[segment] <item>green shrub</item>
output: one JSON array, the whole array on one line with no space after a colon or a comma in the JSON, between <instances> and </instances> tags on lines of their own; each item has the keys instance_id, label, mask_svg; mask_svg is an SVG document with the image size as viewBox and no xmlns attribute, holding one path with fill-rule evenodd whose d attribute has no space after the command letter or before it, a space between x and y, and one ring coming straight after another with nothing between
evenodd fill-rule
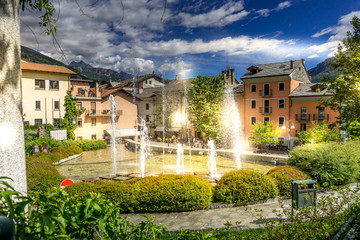
<instances>
[{"instance_id":1,"label":"green shrub","mask_svg":"<svg viewBox=\"0 0 360 240\"><path fill-rule=\"evenodd\" d=\"M309 144L297 147L291 151L291 156L287 164L298 167L302 171L309 174L313 178L317 178L320 184L325 184L336 185L345 184L357 181L360 176L360 141L351 141L343 144L330 143Z\"/></svg>"},{"instance_id":2,"label":"green shrub","mask_svg":"<svg viewBox=\"0 0 360 240\"><path fill-rule=\"evenodd\" d=\"M125 182L105 181L101 181L94 184L83 182L74 184L67 187L66 190L70 195L79 195L83 200L87 193L92 191L101 193L122 212L158 212L171 211L179 209L191 209L207 207L210 204L212 195L212 186L205 179L192 175L186 175L182 176L174 175L163 175L165 176L141 178Z\"/></svg>"},{"instance_id":3,"label":"green shrub","mask_svg":"<svg viewBox=\"0 0 360 240\"><path fill-rule=\"evenodd\" d=\"M25 141L25 150L26 154L33 154L33 148L35 143L38 143L40 150L42 145L44 142L48 146L48 150L49 150L54 147L58 147L61 146L61 142L50 138L36 138L32 140Z\"/></svg>"},{"instance_id":4,"label":"green shrub","mask_svg":"<svg viewBox=\"0 0 360 240\"><path fill-rule=\"evenodd\" d=\"M274 182L268 177L265 174L248 170L238 170L236 171L232 171L224 175L220 180L216 186L214 196L215 201L220 202L233 203L237 204L272 198L277 196L277 190Z\"/></svg>"},{"instance_id":5,"label":"green shrub","mask_svg":"<svg viewBox=\"0 0 360 240\"><path fill-rule=\"evenodd\" d=\"M100 140L68 140L60 143L60 146L67 146L76 145L81 148L84 150L82 151L88 151L102 149L107 148L108 146L104 141Z\"/></svg>"},{"instance_id":6,"label":"green shrub","mask_svg":"<svg viewBox=\"0 0 360 240\"><path fill-rule=\"evenodd\" d=\"M311 177L307 174L303 172L296 167L292 166L279 166L281 167L276 167L270 170L267 174L267 176L268 176L275 180L275 183L279 191L279 195L282 196L290 196L292 187L291 186L291 180L301 180L310 179Z\"/></svg>"}]
</instances>

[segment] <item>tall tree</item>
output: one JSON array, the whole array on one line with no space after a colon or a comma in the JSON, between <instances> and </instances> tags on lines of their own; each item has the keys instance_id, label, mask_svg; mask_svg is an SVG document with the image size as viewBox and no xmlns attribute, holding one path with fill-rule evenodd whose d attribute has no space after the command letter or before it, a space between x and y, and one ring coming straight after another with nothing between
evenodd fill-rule
<instances>
[{"instance_id":1,"label":"tall tree","mask_svg":"<svg viewBox=\"0 0 360 240\"><path fill-rule=\"evenodd\" d=\"M26 181L25 158L23 121L21 92L20 71L20 29L19 6L20 1L23 10L27 4L33 9L44 10L45 16L40 17L40 22L48 29L47 33L54 31L55 22L51 17L54 11L49 11L52 5L50 0L0 0L0 107L0 176L6 176L11 178L15 181L12 184L17 191L27 192Z\"/></svg>"},{"instance_id":2,"label":"tall tree","mask_svg":"<svg viewBox=\"0 0 360 240\"><path fill-rule=\"evenodd\" d=\"M75 131L77 124L76 120L78 116L80 116L85 110L85 108L79 109L76 108L76 104L77 98L73 97L70 90L69 91L68 89L67 94L65 97L64 105L65 109L65 113L63 121L63 125L64 127L67 131L67 138L70 139L75 139L74 129Z\"/></svg>"},{"instance_id":3,"label":"tall tree","mask_svg":"<svg viewBox=\"0 0 360 240\"><path fill-rule=\"evenodd\" d=\"M221 129L222 103L225 87L225 81L223 81L223 77L220 75L215 77L211 77L198 75L192 82L192 87L188 87L188 97L190 118L194 125L196 131L203 132L205 133L206 137L210 137L218 140L220 137Z\"/></svg>"},{"instance_id":4,"label":"tall tree","mask_svg":"<svg viewBox=\"0 0 360 240\"><path fill-rule=\"evenodd\" d=\"M252 129L250 132L252 138L249 140L256 144L258 148L262 149L263 144L277 144L279 141L278 137L282 136L281 135L281 130L278 126L274 126L272 121L268 121L264 123L255 123L252 125Z\"/></svg>"},{"instance_id":5,"label":"tall tree","mask_svg":"<svg viewBox=\"0 0 360 240\"><path fill-rule=\"evenodd\" d=\"M360 121L360 20L358 17L354 16L351 21L353 31L347 33L347 37L343 40L342 45L339 45L334 58L334 62L330 63L333 67L338 68L341 74L338 78L324 77L322 81L324 87L333 92L332 98L326 99L322 99L321 103L340 113L338 120L342 129L346 129L352 121Z\"/></svg>"}]
</instances>

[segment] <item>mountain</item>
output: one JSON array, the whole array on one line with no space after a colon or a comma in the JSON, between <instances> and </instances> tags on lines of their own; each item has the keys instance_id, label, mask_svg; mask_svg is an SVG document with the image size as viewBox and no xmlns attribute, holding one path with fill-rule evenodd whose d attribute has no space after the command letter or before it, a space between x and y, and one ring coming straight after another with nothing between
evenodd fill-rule
<instances>
[{"instance_id":1,"label":"mountain","mask_svg":"<svg viewBox=\"0 0 360 240\"><path fill-rule=\"evenodd\" d=\"M317 66L308 70L308 72L312 79L312 82L321 82L323 76L337 77L339 74L337 71L337 69L332 67L329 63L334 61L333 58L329 58L324 61L318 64L317 65Z\"/></svg>"},{"instance_id":2,"label":"mountain","mask_svg":"<svg viewBox=\"0 0 360 240\"><path fill-rule=\"evenodd\" d=\"M131 75L124 72L120 72L120 73L110 69L99 68L95 68L88 64L82 61L78 62L72 61L69 66L72 67L85 76L89 79L104 81L122 81L124 80L132 77Z\"/></svg>"},{"instance_id":3,"label":"mountain","mask_svg":"<svg viewBox=\"0 0 360 240\"><path fill-rule=\"evenodd\" d=\"M78 74L78 76L73 76L74 78L78 78L94 80L99 80L100 82L121 81L133 77L129 74L124 72L117 72L110 69L99 68L95 68L88 64L83 61L77 62L72 62L68 65L65 64L52 58L38 52L27 47L21 46L21 58L26 61L37 63L47 64L52 65L66 66L67 67Z\"/></svg>"}]
</instances>

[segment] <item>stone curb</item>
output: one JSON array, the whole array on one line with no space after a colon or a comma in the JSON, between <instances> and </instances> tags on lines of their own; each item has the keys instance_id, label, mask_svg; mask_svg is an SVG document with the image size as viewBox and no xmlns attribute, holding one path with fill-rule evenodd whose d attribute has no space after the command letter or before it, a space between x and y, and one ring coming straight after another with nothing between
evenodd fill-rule
<instances>
[{"instance_id":1,"label":"stone curb","mask_svg":"<svg viewBox=\"0 0 360 240\"><path fill-rule=\"evenodd\" d=\"M52 163L53 166L56 166L68 161L72 160L81 156L83 154L81 153L79 154L77 154L64 159L62 159L56 162Z\"/></svg>"}]
</instances>

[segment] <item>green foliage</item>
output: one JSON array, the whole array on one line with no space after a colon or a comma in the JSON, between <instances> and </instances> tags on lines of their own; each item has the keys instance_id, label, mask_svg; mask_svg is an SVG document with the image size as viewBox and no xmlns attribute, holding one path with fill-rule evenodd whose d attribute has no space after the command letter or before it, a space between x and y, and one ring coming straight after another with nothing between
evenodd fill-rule
<instances>
[{"instance_id":1,"label":"green foliage","mask_svg":"<svg viewBox=\"0 0 360 240\"><path fill-rule=\"evenodd\" d=\"M188 95L190 119L194 124L196 131L205 133L206 137L210 137L217 140L220 138L221 129L222 105L223 97L225 89L225 83L222 76L212 77L198 75L197 78L192 80L192 87L187 87Z\"/></svg>"},{"instance_id":2,"label":"green foliage","mask_svg":"<svg viewBox=\"0 0 360 240\"><path fill-rule=\"evenodd\" d=\"M354 222L355 220L354 228L355 226L355 231L354 235L355 239L360 239L360 203L357 203L353 205L351 210L353 215L354 215L355 219Z\"/></svg>"},{"instance_id":3,"label":"green foliage","mask_svg":"<svg viewBox=\"0 0 360 240\"><path fill-rule=\"evenodd\" d=\"M359 139L360 137L360 122L356 121L354 121L350 123L347 130L350 138L353 139Z\"/></svg>"},{"instance_id":4,"label":"green foliage","mask_svg":"<svg viewBox=\"0 0 360 240\"><path fill-rule=\"evenodd\" d=\"M36 138L32 140L29 140L25 141L25 150L26 154L33 154L33 148L35 143L37 143L40 147L41 149L41 145L44 143L48 146L48 150L54 147L56 147L61 146L62 142L49 138Z\"/></svg>"},{"instance_id":5,"label":"green foliage","mask_svg":"<svg viewBox=\"0 0 360 240\"><path fill-rule=\"evenodd\" d=\"M318 123L317 121L312 121L312 126L309 126L310 129L308 129L305 131L301 131L299 132L299 136L301 140L302 143L316 143L327 142L336 141L340 139L340 135L339 131L336 131L336 129L332 129L328 128L327 121L323 121L322 123Z\"/></svg>"},{"instance_id":6,"label":"green foliage","mask_svg":"<svg viewBox=\"0 0 360 240\"><path fill-rule=\"evenodd\" d=\"M292 166L280 166L272 169L267 173L267 177L268 176L275 180L275 183L279 191L279 195L282 196L290 196L292 191L291 180L301 180L310 179L311 177L307 174L303 172L296 167Z\"/></svg>"},{"instance_id":7,"label":"green foliage","mask_svg":"<svg viewBox=\"0 0 360 240\"><path fill-rule=\"evenodd\" d=\"M59 187L60 183L65 179L58 172L54 166L52 166L52 163L68 157L72 155L78 154L82 152L82 149L77 146L65 146L61 147L55 147L51 149L49 153L40 153L30 156L26 157L27 180L28 192L46 192L50 191L54 187Z\"/></svg>"},{"instance_id":8,"label":"green foliage","mask_svg":"<svg viewBox=\"0 0 360 240\"><path fill-rule=\"evenodd\" d=\"M250 132L253 138L249 139L259 147L263 145L264 144L276 144L279 142L278 137L282 136L281 135L281 129L277 126L273 126L273 122L272 121L268 121L264 123L258 122L260 123L255 123L252 125L252 129Z\"/></svg>"},{"instance_id":9,"label":"green foliage","mask_svg":"<svg viewBox=\"0 0 360 240\"><path fill-rule=\"evenodd\" d=\"M332 91L333 95L329 98L321 100L323 105L331 107L331 109L336 110L340 113L341 117L339 117L338 121L341 127L346 129L352 121L360 121L360 96L359 92L360 80L360 20L358 17L354 16L351 22L353 28L353 32L348 32L347 36L339 46L334 58L334 63L330 64L334 67L339 69L341 74L338 78L324 77L323 80L323 86Z\"/></svg>"},{"instance_id":10,"label":"green foliage","mask_svg":"<svg viewBox=\"0 0 360 240\"><path fill-rule=\"evenodd\" d=\"M40 19L39 24L40 26L45 28L45 33L48 35L52 35L56 32L57 28L56 24L56 20L53 16L55 12L55 9L53 5L51 0L34 0L36 1L30 0L20 0L19 3L21 7L22 11L24 11L26 6L27 6L34 10L38 10L42 12L44 14L39 17Z\"/></svg>"},{"instance_id":11,"label":"green foliage","mask_svg":"<svg viewBox=\"0 0 360 240\"><path fill-rule=\"evenodd\" d=\"M148 177L124 182L106 181L101 181L94 184L85 182L77 183L67 187L66 190L70 195L79 195L83 200L86 193L91 192L101 193L122 212L159 212L172 211L180 209L191 209L207 207L210 204L212 195L212 186L205 180L199 177L192 175L186 175L182 176L174 175L165 175L158 177Z\"/></svg>"},{"instance_id":12,"label":"green foliage","mask_svg":"<svg viewBox=\"0 0 360 240\"><path fill-rule=\"evenodd\" d=\"M76 98L72 96L71 92L72 91L68 90L65 99L64 108L65 106L65 113L63 121L63 126L67 131L67 138L70 139L74 139L75 137L74 131L76 128L76 124L78 123L73 123L73 121L85 111L85 108L80 109L76 109Z\"/></svg>"},{"instance_id":13,"label":"green foliage","mask_svg":"<svg viewBox=\"0 0 360 240\"><path fill-rule=\"evenodd\" d=\"M274 182L267 176L265 174L248 170L240 170L227 173L223 176L215 187L214 196L215 201L220 202L233 203L237 204L255 201L272 198L277 196L277 190Z\"/></svg>"},{"instance_id":14,"label":"green foliage","mask_svg":"<svg viewBox=\"0 0 360 240\"><path fill-rule=\"evenodd\" d=\"M89 151L101 149L107 148L108 146L104 141L100 140L69 140L65 141L60 142L60 146L68 146L75 145L79 147L85 151Z\"/></svg>"},{"instance_id":15,"label":"green foliage","mask_svg":"<svg viewBox=\"0 0 360 240\"><path fill-rule=\"evenodd\" d=\"M312 178L316 178L322 184L326 183L332 185L337 185L349 183L357 181L360 176L360 141L350 141L344 144L332 143L309 144L297 147L291 151L291 156L287 163L297 167L304 172L309 174Z\"/></svg>"}]
</instances>

